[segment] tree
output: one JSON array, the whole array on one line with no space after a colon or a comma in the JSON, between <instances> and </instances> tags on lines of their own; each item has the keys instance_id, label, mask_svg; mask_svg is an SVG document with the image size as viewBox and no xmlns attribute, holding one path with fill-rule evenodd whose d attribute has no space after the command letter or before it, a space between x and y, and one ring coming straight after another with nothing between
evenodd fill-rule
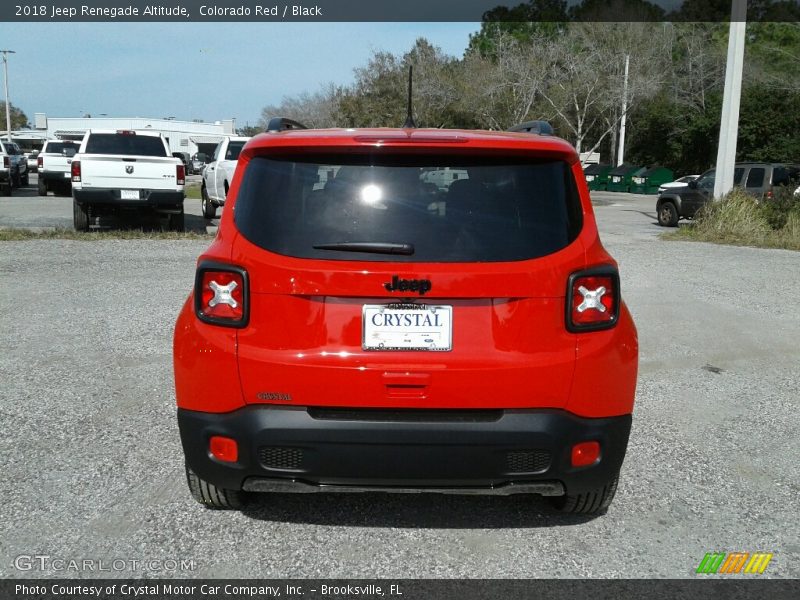
<instances>
[{"instance_id":1,"label":"tree","mask_svg":"<svg viewBox=\"0 0 800 600\"><path fill-rule=\"evenodd\" d=\"M313 128L327 128L337 126L339 103L343 92L342 88L329 83L319 91L313 94L305 92L295 96L285 96L279 105L270 105L263 108L259 125L262 132L271 118L279 116L293 119Z\"/></svg>"},{"instance_id":2,"label":"tree","mask_svg":"<svg viewBox=\"0 0 800 600\"><path fill-rule=\"evenodd\" d=\"M25 128L29 126L28 118L22 110L10 103L11 125L12 130ZM6 106L4 102L0 102L0 129L6 130Z\"/></svg>"}]
</instances>

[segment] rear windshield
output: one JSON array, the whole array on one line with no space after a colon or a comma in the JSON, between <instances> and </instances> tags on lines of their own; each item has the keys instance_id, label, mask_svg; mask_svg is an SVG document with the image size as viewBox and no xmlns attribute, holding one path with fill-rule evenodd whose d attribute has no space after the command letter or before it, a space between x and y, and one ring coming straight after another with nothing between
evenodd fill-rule
<instances>
[{"instance_id":1,"label":"rear windshield","mask_svg":"<svg viewBox=\"0 0 800 600\"><path fill-rule=\"evenodd\" d=\"M48 142L44 152L49 153L59 154L63 154L65 150L72 151L77 151L80 145L78 142L62 141L64 142Z\"/></svg>"},{"instance_id":2,"label":"rear windshield","mask_svg":"<svg viewBox=\"0 0 800 600\"><path fill-rule=\"evenodd\" d=\"M328 159L256 157L248 163L236 201L235 220L238 229L251 242L275 253L304 258L369 261L415 262L484 262L524 260L543 256L564 248L575 239L581 227L581 207L572 171L565 162L510 159L475 159L411 156L354 156L345 159L340 155ZM341 244L400 245L404 251L392 254L343 250Z\"/></svg>"},{"instance_id":3,"label":"rear windshield","mask_svg":"<svg viewBox=\"0 0 800 600\"><path fill-rule=\"evenodd\" d=\"M246 142L241 141L239 142L230 142L226 151L224 159L227 160L238 160L239 155L244 146Z\"/></svg>"},{"instance_id":4,"label":"rear windshield","mask_svg":"<svg viewBox=\"0 0 800 600\"><path fill-rule=\"evenodd\" d=\"M777 186L790 185L795 185L800 182L800 167L790 166L785 167L775 167L773 174L773 185Z\"/></svg>"},{"instance_id":5,"label":"rear windshield","mask_svg":"<svg viewBox=\"0 0 800 600\"><path fill-rule=\"evenodd\" d=\"M166 148L160 137L147 135L123 134L90 134L84 153L89 154L106 154L167 157Z\"/></svg>"}]
</instances>

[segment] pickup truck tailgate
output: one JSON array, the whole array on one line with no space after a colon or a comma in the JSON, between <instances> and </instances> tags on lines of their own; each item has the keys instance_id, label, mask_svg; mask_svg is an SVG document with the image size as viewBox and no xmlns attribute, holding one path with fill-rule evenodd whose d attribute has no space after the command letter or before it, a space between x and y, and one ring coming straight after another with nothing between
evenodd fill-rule
<instances>
[{"instance_id":1,"label":"pickup truck tailgate","mask_svg":"<svg viewBox=\"0 0 800 600\"><path fill-rule=\"evenodd\" d=\"M73 160L80 160L81 166L82 188L142 189L155 190L174 190L183 188L177 184L177 166L181 162L175 157L113 156L90 154L80 154L75 156Z\"/></svg>"}]
</instances>

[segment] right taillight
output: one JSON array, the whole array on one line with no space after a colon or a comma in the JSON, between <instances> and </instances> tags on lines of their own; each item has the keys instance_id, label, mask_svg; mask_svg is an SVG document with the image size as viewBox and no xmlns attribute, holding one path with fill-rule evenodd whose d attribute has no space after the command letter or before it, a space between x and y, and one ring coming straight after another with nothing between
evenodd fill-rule
<instances>
[{"instance_id":1,"label":"right taillight","mask_svg":"<svg viewBox=\"0 0 800 600\"><path fill-rule=\"evenodd\" d=\"M80 161L73 160L71 164L71 177L73 182L81 182L81 165Z\"/></svg>"},{"instance_id":2,"label":"right taillight","mask_svg":"<svg viewBox=\"0 0 800 600\"><path fill-rule=\"evenodd\" d=\"M41 169L42 167L43 169L43 157L39 156L37 159L37 168Z\"/></svg>"},{"instance_id":3,"label":"right taillight","mask_svg":"<svg viewBox=\"0 0 800 600\"><path fill-rule=\"evenodd\" d=\"M3 165L5 169L9 169L10 167L10 159L8 156L4 156L3 159Z\"/></svg>"},{"instance_id":4,"label":"right taillight","mask_svg":"<svg viewBox=\"0 0 800 600\"><path fill-rule=\"evenodd\" d=\"M185 185L185 167L182 163L176 166L176 179L177 185Z\"/></svg>"},{"instance_id":5,"label":"right taillight","mask_svg":"<svg viewBox=\"0 0 800 600\"><path fill-rule=\"evenodd\" d=\"M244 327L247 323L249 315L249 299L248 278L245 270L235 266L220 263L204 262L199 265L196 275L194 300L196 316L202 321L213 324L231 327Z\"/></svg>"},{"instance_id":6,"label":"right taillight","mask_svg":"<svg viewBox=\"0 0 800 600\"><path fill-rule=\"evenodd\" d=\"M618 272L615 267L603 266L574 273L569 277L566 302L566 326L569 331L574 332L593 331L611 328L615 325L618 319L620 307L620 289Z\"/></svg>"}]
</instances>

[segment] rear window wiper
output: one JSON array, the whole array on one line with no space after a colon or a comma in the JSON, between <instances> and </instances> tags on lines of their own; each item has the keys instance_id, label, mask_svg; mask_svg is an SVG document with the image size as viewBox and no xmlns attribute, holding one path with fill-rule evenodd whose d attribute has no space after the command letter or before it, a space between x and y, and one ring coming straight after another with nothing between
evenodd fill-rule
<instances>
[{"instance_id":1,"label":"rear window wiper","mask_svg":"<svg viewBox=\"0 0 800 600\"><path fill-rule=\"evenodd\" d=\"M317 244L313 246L314 249L353 252L359 252L381 254L404 255L413 255L415 250L413 244L403 243L375 242L341 242L337 243L331 243Z\"/></svg>"}]
</instances>

